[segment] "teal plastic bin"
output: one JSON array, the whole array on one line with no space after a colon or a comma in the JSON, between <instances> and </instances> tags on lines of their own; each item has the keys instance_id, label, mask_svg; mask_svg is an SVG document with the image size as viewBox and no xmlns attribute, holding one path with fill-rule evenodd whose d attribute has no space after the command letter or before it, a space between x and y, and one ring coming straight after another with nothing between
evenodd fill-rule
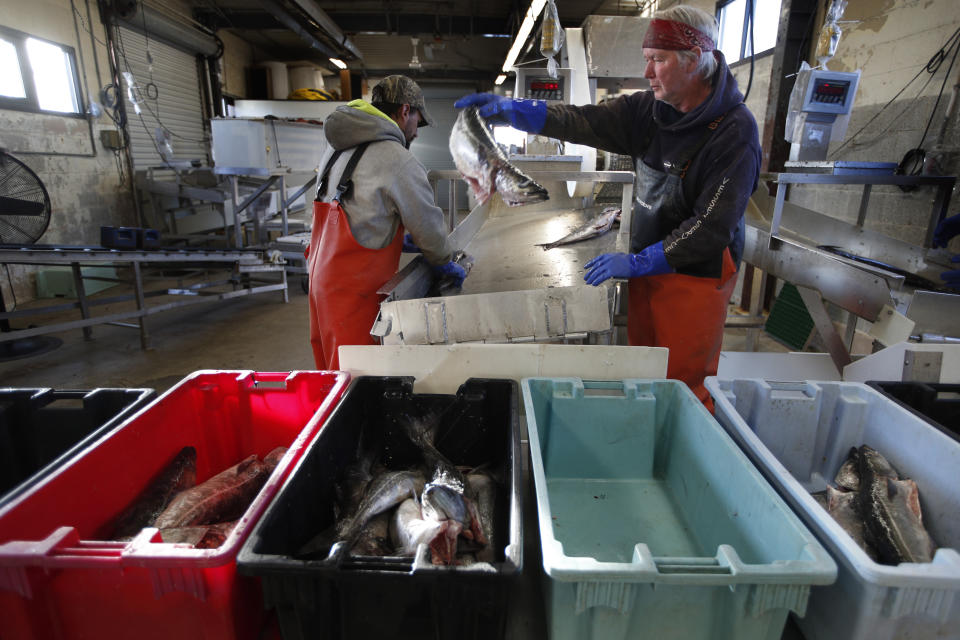
<instances>
[{"instance_id":1,"label":"teal plastic bin","mask_svg":"<svg viewBox=\"0 0 960 640\"><path fill-rule=\"evenodd\" d=\"M646 638L660 640L776 640L781 637L789 610L804 616L811 585L833 583L837 565L684 384L669 380L628 380L613 382L586 382L576 378L529 378L522 381L540 528L548 628L552 640Z\"/></svg>"}]
</instances>

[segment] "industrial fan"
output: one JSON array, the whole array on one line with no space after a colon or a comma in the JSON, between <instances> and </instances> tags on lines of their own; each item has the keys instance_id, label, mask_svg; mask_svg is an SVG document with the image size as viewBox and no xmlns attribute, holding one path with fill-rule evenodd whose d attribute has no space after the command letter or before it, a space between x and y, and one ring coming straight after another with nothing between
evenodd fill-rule
<instances>
[{"instance_id":1,"label":"industrial fan","mask_svg":"<svg viewBox=\"0 0 960 640\"><path fill-rule=\"evenodd\" d=\"M22 162L5 152L0 151L0 244L21 246L35 243L46 230L50 220L51 206L48 192L36 174ZM54 349L62 343L59 339L41 336L0 342L0 361L15 359ZM0 319L0 332L11 332L9 322L5 319ZM2 289L0 287L0 313L6 312Z\"/></svg>"}]
</instances>

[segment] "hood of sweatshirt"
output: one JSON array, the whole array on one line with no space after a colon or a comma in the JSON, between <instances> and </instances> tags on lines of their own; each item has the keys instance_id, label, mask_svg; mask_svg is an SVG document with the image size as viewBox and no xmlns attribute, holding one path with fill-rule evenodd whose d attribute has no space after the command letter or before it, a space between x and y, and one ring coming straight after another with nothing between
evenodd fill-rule
<instances>
[{"instance_id":1,"label":"hood of sweatshirt","mask_svg":"<svg viewBox=\"0 0 960 640\"><path fill-rule=\"evenodd\" d=\"M358 99L336 109L324 122L324 135L329 144L336 150L347 149L365 142L392 140L405 145L403 133L398 125L388 116L367 102Z\"/></svg>"},{"instance_id":2,"label":"hood of sweatshirt","mask_svg":"<svg viewBox=\"0 0 960 640\"><path fill-rule=\"evenodd\" d=\"M689 128L701 127L711 122L744 100L742 95L722 53L717 50L714 54L718 63L717 68L712 79L712 89L706 100L690 112L683 114L664 102L656 100L653 110L653 117L655 122L666 131L680 133Z\"/></svg>"}]
</instances>

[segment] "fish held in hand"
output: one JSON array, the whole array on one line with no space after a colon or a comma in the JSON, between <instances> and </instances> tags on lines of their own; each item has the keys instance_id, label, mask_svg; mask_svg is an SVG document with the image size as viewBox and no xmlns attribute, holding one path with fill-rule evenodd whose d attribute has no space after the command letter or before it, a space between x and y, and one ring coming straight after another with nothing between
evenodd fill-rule
<instances>
[{"instance_id":1,"label":"fish held in hand","mask_svg":"<svg viewBox=\"0 0 960 640\"><path fill-rule=\"evenodd\" d=\"M153 526L161 529L214 523L238 519L246 510L267 479L267 466L254 454L226 470L212 477L203 483L178 494L157 518Z\"/></svg>"},{"instance_id":2,"label":"fish held in hand","mask_svg":"<svg viewBox=\"0 0 960 640\"><path fill-rule=\"evenodd\" d=\"M518 206L548 200L548 191L509 162L508 158L494 138L485 120L479 115L477 107L472 106L461 110L455 123L449 141L449 149L457 168L469 185L479 203L486 203L496 191L508 206Z\"/></svg>"},{"instance_id":3,"label":"fish held in hand","mask_svg":"<svg viewBox=\"0 0 960 640\"><path fill-rule=\"evenodd\" d=\"M557 247L587 240L602 235L611 229L615 223L619 222L621 213L621 208L609 207L603 210L599 215L574 230L562 238L553 242L536 245L548 250Z\"/></svg>"}]
</instances>

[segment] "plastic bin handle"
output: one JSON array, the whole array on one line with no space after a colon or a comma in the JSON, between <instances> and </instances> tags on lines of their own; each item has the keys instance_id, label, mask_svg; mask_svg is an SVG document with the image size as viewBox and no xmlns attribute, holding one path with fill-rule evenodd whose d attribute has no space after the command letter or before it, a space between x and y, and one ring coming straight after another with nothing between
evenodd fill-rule
<instances>
[{"instance_id":1,"label":"plastic bin handle","mask_svg":"<svg viewBox=\"0 0 960 640\"><path fill-rule=\"evenodd\" d=\"M270 389L286 389L287 381L290 376L290 372L252 372L250 376L250 384L253 388Z\"/></svg>"},{"instance_id":2,"label":"plastic bin handle","mask_svg":"<svg viewBox=\"0 0 960 640\"><path fill-rule=\"evenodd\" d=\"M730 575L732 572L729 566L720 565L716 558L689 558L659 557L653 559L658 571L663 574L676 574L711 575L715 574L720 575Z\"/></svg>"}]
</instances>

